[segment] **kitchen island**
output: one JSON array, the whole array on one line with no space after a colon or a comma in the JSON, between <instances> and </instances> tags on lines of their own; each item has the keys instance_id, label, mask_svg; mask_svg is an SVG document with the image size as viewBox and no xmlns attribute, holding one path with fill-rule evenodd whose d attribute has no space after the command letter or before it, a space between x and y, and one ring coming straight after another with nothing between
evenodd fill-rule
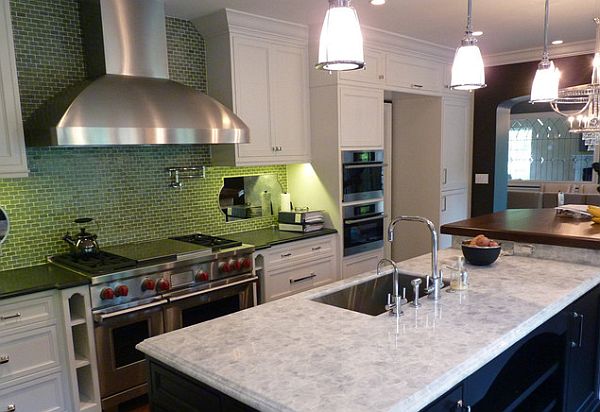
<instances>
[{"instance_id":1,"label":"kitchen island","mask_svg":"<svg viewBox=\"0 0 600 412\"><path fill-rule=\"evenodd\" d=\"M267 411L418 411L443 395L532 332L552 319L569 305L600 283L600 270L593 266L515 256L503 256L490 267L468 267L472 284L467 292L443 294L438 304L424 298L419 309L404 305L404 315L398 318L388 315L370 316L316 302L311 299L378 276L372 272L184 329L146 340L137 346L153 361L164 365L193 382L200 382L252 408ZM429 254L400 263L402 271L423 274L429 270ZM452 263L460 252L454 248L440 252L441 267Z\"/></svg>"}]
</instances>

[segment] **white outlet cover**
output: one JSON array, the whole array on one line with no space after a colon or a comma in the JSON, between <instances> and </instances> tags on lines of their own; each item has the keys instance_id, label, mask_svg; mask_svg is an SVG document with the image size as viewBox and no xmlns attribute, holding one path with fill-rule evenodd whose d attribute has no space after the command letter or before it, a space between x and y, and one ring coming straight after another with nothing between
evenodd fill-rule
<instances>
[{"instance_id":1,"label":"white outlet cover","mask_svg":"<svg viewBox=\"0 0 600 412\"><path fill-rule=\"evenodd\" d=\"M475 184L489 184L489 174L475 174Z\"/></svg>"}]
</instances>

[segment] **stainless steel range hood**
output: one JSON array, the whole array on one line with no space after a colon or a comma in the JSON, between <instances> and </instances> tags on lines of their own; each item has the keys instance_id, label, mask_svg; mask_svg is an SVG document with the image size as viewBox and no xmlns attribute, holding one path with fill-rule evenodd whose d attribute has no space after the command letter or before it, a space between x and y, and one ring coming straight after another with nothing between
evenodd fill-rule
<instances>
[{"instance_id":1,"label":"stainless steel range hood","mask_svg":"<svg viewBox=\"0 0 600 412\"><path fill-rule=\"evenodd\" d=\"M80 10L88 73L92 79L72 87L50 101L34 114L25 126L27 144L31 146L88 146L154 144L209 144L249 142L249 128L230 109L208 96L194 89L170 80L168 74L164 3L160 0L80 0Z\"/></svg>"}]
</instances>

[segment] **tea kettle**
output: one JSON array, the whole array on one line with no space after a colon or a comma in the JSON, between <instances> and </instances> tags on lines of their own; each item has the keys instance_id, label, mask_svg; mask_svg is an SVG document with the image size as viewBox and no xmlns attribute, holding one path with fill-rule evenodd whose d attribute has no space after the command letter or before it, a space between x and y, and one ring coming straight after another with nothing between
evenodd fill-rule
<instances>
[{"instance_id":1,"label":"tea kettle","mask_svg":"<svg viewBox=\"0 0 600 412\"><path fill-rule=\"evenodd\" d=\"M71 236L68 231L62 239L69 244L71 253L74 255L91 255L99 252L99 246L96 240L98 235L87 232L85 227L81 227L80 232L73 236ZM93 218L77 218L74 222L79 225L83 225L92 222Z\"/></svg>"}]
</instances>

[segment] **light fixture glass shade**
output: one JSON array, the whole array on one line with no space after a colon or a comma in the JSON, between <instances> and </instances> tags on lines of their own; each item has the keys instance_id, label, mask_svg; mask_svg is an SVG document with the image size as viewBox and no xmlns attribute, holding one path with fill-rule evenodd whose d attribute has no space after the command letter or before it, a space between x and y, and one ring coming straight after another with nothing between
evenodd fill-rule
<instances>
[{"instance_id":1,"label":"light fixture glass shade","mask_svg":"<svg viewBox=\"0 0 600 412\"><path fill-rule=\"evenodd\" d=\"M314 66L318 69L332 71L344 71L362 69L364 65L363 38L356 10L349 5L349 0L332 0L324 20L320 37L318 65Z\"/></svg>"},{"instance_id":2,"label":"light fixture glass shade","mask_svg":"<svg viewBox=\"0 0 600 412\"><path fill-rule=\"evenodd\" d=\"M552 61L546 62L542 61L539 65L533 81L530 98L531 103L552 102L558 98L558 94L560 71L557 69Z\"/></svg>"},{"instance_id":3,"label":"light fixture glass shade","mask_svg":"<svg viewBox=\"0 0 600 412\"><path fill-rule=\"evenodd\" d=\"M479 47L475 44L477 40L471 39L465 39L460 47L456 51L452 68L452 75L450 88L458 90L472 90L482 88L486 86L485 79L484 65L481 53Z\"/></svg>"}]
</instances>

